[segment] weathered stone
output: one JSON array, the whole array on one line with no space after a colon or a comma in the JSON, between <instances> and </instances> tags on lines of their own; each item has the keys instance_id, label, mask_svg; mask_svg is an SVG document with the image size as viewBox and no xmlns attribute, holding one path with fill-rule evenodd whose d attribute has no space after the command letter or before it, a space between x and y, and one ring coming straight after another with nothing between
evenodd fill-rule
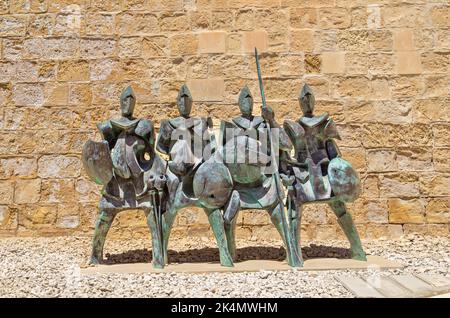
<instances>
[{"instance_id":1,"label":"weathered stone","mask_svg":"<svg viewBox=\"0 0 450 318\"><path fill-rule=\"evenodd\" d=\"M20 106L33 106L38 107L43 105L45 99L43 86L39 84L17 84L13 86L12 95L12 100L15 105Z\"/></svg>"},{"instance_id":2,"label":"weathered stone","mask_svg":"<svg viewBox=\"0 0 450 318\"><path fill-rule=\"evenodd\" d=\"M344 51L360 51L364 52L368 50L369 43L368 40L369 33L365 30L347 30L343 31L339 31L337 34L338 48Z\"/></svg>"},{"instance_id":3,"label":"weathered stone","mask_svg":"<svg viewBox=\"0 0 450 318\"><path fill-rule=\"evenodd\" d=\"M32 36L49 36L54 34L54 26L55 22L54 20L54 16L53 16L49 14L38 14L40 15L35 15L30 18L27 29L27 34L31 35Z\"/></svg>"},{"instance_id":4,"label":"weathered stone","mask_svg":"<svg viewBox=\"0 0 450 318\"><path fill-rule=\"evenodd\" d=\"M434 148L433 151L433 161L434 169L439 172L450 172L450 159L449 161L450 155L450 148Z\"/></svg>"},{"instance_id":5,"label":"weathered stone","mask_svg":"<svg viewBox=\"0 0 450 318\"><path fill-rule=\"evenodd\" d=\"M450 124L436 124L432 126L432 127L434 143L435 146L440 147L450 146L450 137L449 139L450 133Z\"/></svg>"},{"instance_id":6,"label":"weathered stone","mask_svg":"<svg viewBox=\"0 0 450 318\"><path fill-rule=\"evenodd\" d=\"M57 79L60 81L85 81L89 80L89 66L88 62L83 60L79 61L70 60L59 63L58 72Z\"/></svg>"},{"instance_id":7,"label":"weathered stone","mask_svg":"<svg viewBox=\"0 0 450 318\"><path fill-rule=\"evenodd\" d=\"M193 97L197 101L222 101L224 97L225 91L225 85L223 79L194 79L187 82Z\"/></svg>"},{"instance_id":8,"label":"weathered stone","mask_svg":"<svg viewBox=\"0 0 450 318\"><path fill-rule=\"evenodd\" d=\"M14 197L14 202L18 204L23 204L36 203L40 200L41 186L41 179L32 179L30 180L17 180L15 184Z\"/></svg>"},{"instance_id":9,"label":"weathered stone","mask_svg":"<svg viewBox=\"0 0 450 318\"><path fill-rule=\"evenodd\" d=\"M321 68L323 73L344 73L345 69L346 62L345 61L345 53L343 52L326 52L321 55L322 63L322 68Z\"/></svg>"},{"instance_id":10,"label":"weathered stone","mask_svg":"<svg viewBox=\"0 0 450 318\"><path fill-rule=\"evenodd\" d=\"M436 6L431 9L431 19L433 24L437 27L449 27L450 25L450 8L447 6Z\"/></svg>"},{"instance_id":11,"label":"weathered stone","mask_svg":"<svg viewBox=\"0 0 450 318\"><path fill-rule=\"evenodd\" d=\"M371 30L368 34L368 38L369 46L372 51L391 51L393 47L393 35L391 31L389 30Z\"/></svg>"},{"instance_id":12,"label":"weathered stone","mask_svg":"<svg viewBox=\"0 0 450 318\"><path fill-rule=\"evenodd\" d=\"M389 215L389 223L398 223L402 224L407 223L418 223L420 224L425 222L425 201L421 199L401 200L403 199L388 199Z\"/></svg>"},{"instance_id":13,"label":"weathered stone","mask_svg":"<svg viewBox=\"0 0 450 318\"><path fill-rule=\"evenodd\" d=\"M1 182L0 180L0 204L9 204L13 202L13 194L14 190L13 188L13 184L11 181L7 180L6 181L2 180Z\"/></svg>"},{"instance_id":14,"label":"weathered stone","mask_svg":"<svg viewBox=\"0 0 450 318\"><path fill-rule=\"evenodd\" d=\"M411 29L399 29L394 31L393 36L393 46L394 50L399 51L410 51L414 50L413 35L413 33Z\"/></svg>"},{"instance_id":15,"label":"weathered stone","mask_svg":"<svg viewBox=\"0 0 450 318\"><path fill-rule=\"evenodd\" d=\"M319 27L326 29L345 28L349 27L351 23L351 17L347 9L341 8L324 8L319 10Z\"/></svg>"},{"instance_id":16,"label":"weathered stone","mask_svg":"<svg viewBox=\"0 0 450 318\"><path fill-rule=\"evenodd\" d=\"M406 224L403 226L404 234L406 235L413 234L439 236L448 236L449 234L448 226L445 224Z\"/></svg>"},{"instance_id":17,"label":"weathered stone","mask_svg":"<svg viewBox=\"0 0 450 318\"><path fill-rule=\"evenodd\" d=\"M306 73L320 73L322 65L322 61L320 56L318 55L310 54L306 54L305 57L305 61L304 61Z\"/></svg>"},{"instance_id":18,"label":"weathered stone","mask_svg":"<svg viewBox=\"0 0 450 318\"><path fill-rule=\"evenodd\" d=\"M73 203L78 201L78 197L76 192L74 190L74 181L71 179L42 179L41 192L40 202L47 204L48 203Z\"/></svg>"},{"instance_id":19,"label":"weathered stone","mask_svg":"<svg viewBox=\"0 0 450 318\"><path fill-rule=\"evenodd\" d=\"M413 147L415 148L402 148L397 151L397 162L399 170L410 171L424 171L431 170L433 166L432 163L432 153L430 148L419 148Z\"/></svg>"},{"instance_id":20,"label":"weathered stone","mask_svg":"<svg viewBox=\"0 0 450 318\"><path fill-rule=\"evenodd\" d=\"M316 26L318 22L317 14L317 10L312 8L291 8L290 13L290 23L291 27L296 28L310 28Z\"/></svg>"},{"instance_id":21,"label":"weathered stone","mask_svg":"<svg viewBox=\"0 0 450 318\"><path fill-rule=\"evenodd\" d=\"M80 56L84 58L100 58L114 56L116 52L116 41L112 39L87 39L81 40L80 47Z\"/></svg>"},{"instance_id":22,"label":"weathered stone","mask_svg":"<svg viewBox=\"0 0 450 318\"><path fill-rule=\"evenodd\" d=\"M190 34L180 34L182 35L178 35L172 36L169 40L170 44L170 52L172 56L175 55L194 54L197 52L198 46L198 38L196 35Z\"/></svg>"},{"instance_id":23,"label":"weathered stone","mask_svg":"<svg viewBox=\"0 0 450 318\"><path fill-rule=\"evenodd\" d=\"M86 16L86 31L85 31L87 35L113 35L115 30L114 25L114 15L108 14L91 13Z\"/></svg>"},{"instance_id":24,"label":"weathered stone","mask_svg":"<svg viewBox=\"0 0 450 318\"><path fill-rule=\"evenodd\" d=\"M179 12L175 13L166 13L162 14L159 18L159 25L162 32L173 31L186 31L190 29L189 17L187 14Z\"/></svg>"},{"instance_id":25,"label":"weathered stone","mask_svg":"<svg viewBox=\"0 0 450 318\"><path fill-rule=\"evenodd\" d=\"M419 179L417 175L404 173L402 174L388 174L380 176L380 193L381 197L385 198L406 197L416 197L420 195L419 186Z\"/></svg>"},{"instance_id":26,"label":"weathered stone","mask_svg":"<svg viewBox=\"0 0 450 318\"><path fill-rule=\"evenodd\" d=\"M15 157L11 158L4 158L0 159L0 179L8 179L13 177L26 178L32 178L36 177L37 169L37 162L35 158L19 157Z\"/></svg>"},{"instance_id":27,"label":"weathered stone","mask_svg":"<svg viewBox=\"0 0 450 318\"><path fill-rule=\"evenodd\" d=\"M398 52L395 54L396 62L396 73L401 74L418 74L422 73L422 71L420 53L416 52L410 52Z\"/></svg>"},{"instance_id":28,"label":"weathered stone","mask_svg":"<svg viewBox=\"0 0 450 318\"><path fill-rule=\"evenodd\" d=\"M393 150L380 150L370 150L367 152L367 156L368 172L382 172L397 171L396 152Z\"/></svg>"},{"instance_id":29,"label":"weathered stone","mask_svg":"<svg viewBox=\"0 0 450 318\"><path fill-rule=\"evenodd\" d=\"M80 174L81 163L79 158L71 156L60 156L46 155L41 157L38 161L38 175L42 178L59 178L78 177Z\"/></svg>"},{"instance_id":30,"label":"weathered stone","mask_svg":"<svg viewBox=\"0 0 450 318\"><path fill-rule=\"evenodd\" d=\"M198 47L199 53L225 53L226 49L226 38L227 32L203 32L199 34L199 45Z\"/></svg>"},{"instance_id":31,"label":"weathered stone","mask_svg":"<svg viewBox=\"0 0 450 318\"><path fill-rule=\"evenodd\" d=\"M263 30L259 30L255 31L243 32L242 43L242 51L250 53L254 52L255 47L257 48L259 53L261 53L267 51L268 47L268 36L267 31Z\"/></svg>"},{"instance_id":32,"label":"weathered stone","mask_svg":"<svg viewBox=\"0 0 450 318\"><path fill-rule=\"evenodd\" d=\"M428 203L426 207L426 219L428 223L450 223L449 219L450 219L450 198L432 198Z\"/></svg>"},{"instance_id":33,"label":"weathered stone","mask_svg":"<svg viewBox=\"0 0 450 318\"><path fill-rule=\"evenodd\" d=\"M422 194L428 196L436 197L441 196L450 196L450 186L449 188L450 180L450 176L443 174L427 174L420 177L420 189Z\"/></svg>"},{"instance_id":34,"label":"weathered stone","mask_svg":"<svg viewBox=\"0 0 450 318\"><path fill-rule=\"evenodd\" d=\"M26 27L26 16L20 15L4 15L0 16L0 36L21 36L25 35Z\"/></svg>"}]
</instances>

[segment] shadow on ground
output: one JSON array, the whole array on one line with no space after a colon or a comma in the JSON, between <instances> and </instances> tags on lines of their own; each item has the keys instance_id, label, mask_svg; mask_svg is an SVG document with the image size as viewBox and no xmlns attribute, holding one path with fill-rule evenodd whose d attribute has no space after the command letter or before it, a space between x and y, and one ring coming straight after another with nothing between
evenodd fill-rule
<instances>
[{"instance_id":1,"label":"shadow on ground","mask_svg":"<svg viewBox=\"0 0 450 318\"><path fill-rule=\"evenodd\" d=\"M184 251L177 251L169 250L169 259L171 263L196 263L219 262L219 253L217 248L202 248L200 249L192 249ZM237 249L237 262L251 260L276 260L280 261L284 260L286 256L285 249L281 247L245 247ZM303 259L322 258L339 258L341 259L350 258L350 251L344 248L312 244L302 248ZM132 250L118 254L105 254L104 264L143 263L152 261L152 254L151 250L145 249L139 249L137 250Z\"/></svg>"}]
</instances>

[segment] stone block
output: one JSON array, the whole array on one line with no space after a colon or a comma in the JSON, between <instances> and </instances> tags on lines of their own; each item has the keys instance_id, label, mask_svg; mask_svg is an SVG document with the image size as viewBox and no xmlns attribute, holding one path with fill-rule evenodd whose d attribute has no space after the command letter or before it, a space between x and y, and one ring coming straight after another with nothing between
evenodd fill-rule
<instances>
[{"instance_id":1,"label":"stone block","mask_svg":"<svg viewBox=\"0 0 450 318\"><path fill-rule=\"evenodd\" d=\"M410 29L398 29L393 32L393 46L394 50L399 51L410 51L414 50L413 35L413 31Z\"/></svg>"},{"instance_id":2,"label":"stone block","mask_svg":"<svg viewBox=\"0 0 450 318\"><path fill-rule=\"evenodd\" d=\"M1 180L0 183L0 204L9 204L13 202L13 194L14 190L13 187L13 183L9 180Z\"/></svg>"},{"instance_id":3,"label":"stone block","mask_svg":"<svg viewBox=\"0 0 450 318\"><path fill-rule=\"evenodd\" d=\"M445 28L450 26L450 7L448 6L436 6L431 9L431 20L433 24L433 25L439 28Z\"/></svg>"},{"instance_id":4,"label":"stone block","mask_svg":"<svg viewBox=\"0 0 450 318\"><path fill-rule=\"evenodd\" d=\"M0 17L0 35L1 37L10 36L17 36L17 37L25 35L26 29L27 17L23 15L3 15L1 16Z\"/></svg>"},{"instance_id":5,"label":"stone block","mask_svg":"<svg viewBox=\"0 0 450 318\"><path fill-rule=\"evenodd\" d=\"M406 197L419 197L420 193L419 179L417 175L413 174L402 173L402 174L394 173L396 174L388 174L380 176L380 193L381 197L385 198Z\"/></svg>"},{"instance_id":6,"label":"stone block","mask_svg":"<svg viewBox=\"0 0 450 318\"><path fill-rule=\"evenodd\" d=\"M37 169L37 162L35 158L21 157L13 157L11 158L4 158L0 159L0 179L8 179L13 177L24 178L32 178L36 177Z\"/></svg>"},{"instance_id":7,"label":"stone block","mask_svg":"<svg viewBox=\"0 0 450 318\"><path fill-rule=\"evenodd\" d=\"M188 81L188 86L195 101L223 101L225 94L225 84L223 79L219 78L212 78L208 79L193 79Z\"/></svg>"},{"instance_id":8,"label":"stone block","mask_svg":"<svg viewBox=\"0 0 450 318\"><path fill-rule=\"evenodd\" d=\"M400 199L395 198L395 199L388 199L389 217L389 222L392 223L402 224L407 223L416 223L421 224L425 222L425 201L422 199L414 199L406 200Z\"/></svg>"},{"instance_id":9,"label":"stone block","mask_svg":"<svg viewBox=\"0 0 450 318\"><path fill-rule=\"evenodd\" d=\"M434 141L434 146L439 147L443 147L450 146L450 137L449 139L450 133L450 124L446 124L445 123L441 124L436 124L432 126L433 137Z\"/></svg>"},{"instance_id":10,"label":"stone block","mask_svg":"<svg viewBox=\"0 0 450 318\"><path fill-rule=\"evenodd\" d=\"M75 60L67 60L69 61L64 61L60 63L58 68L57 79L60 81L85 81L89 80L89 62L82 60L79 61Z\"/></svg>"},{"instance_id":11,"label":"stone block","mask_svg":"<svg viewBox=\"0 0 450 318\"><path fill-rule=\"evenodd\" d=\"M36 203L40 200L41 184L41 179L31 179L29 180L17 180L15 184L14 198L14 202L18 204L25 204Z\"/></svg>"},{"instance_id":12,"label":"stone block","mask_svg":"<svg viewBox=\"0 0 450 318\"><path fill-rule=\"evenodd\" d=\"M375 149L373 150L367 150L367 164L368 168L367 168L369 172L382 172L397 171L396 151L392 150Z\"/></svg>"},{"instance_id":13,"label":"stone block","mask_svg":"<svg viewBox=\"0 0 450 318\"><path fill-rule=\"evenodd\" d=\"M340 73L344 73L346 64L345 57L345 53L343 52L325 52L321 55L322 63L322 72L325 73L333 74Z\"/></svg>"},{"instance_id":14,"label":"stone block","mask_svg":"<svg viewBox=\"0 0 450 318\"><path fill-rule=\"evenodd\" d=\"M243 32L242 39L242 51L248 53L253 53L256 46L257 50L258 48L258 53L262 53L267 51L268 49L268 35L267 31L263 30L257 30L253 31Z\"/></svg>"},{"instance_id":15,"label":"stone block","mask_svg":"<svg viewBox=\"0 0 450 318\"><path fill-rule=\"evenodd\" d=\"M198 49L198 37L193 34L178 34L173 36L169 38L170 46L170 52L172 56L179 55L187 55L191 54L193 55L197 53Z\"/></svg>"},{"instance_id":16,"label":"stone block","mask_svg":"<svg viewBox=\"0 0 450 318\"><path fill-rule=\"evenodd\" d=\"M429 201L426 207L426 219L428 223L442 223L446 224L450 223L450 198L433 198L429 200Z\"/></svg>"},{"instance_id":17,"label":"stone block","mask_svg":"<svg viewBox=\"0 0 450 318\"><path fill-rule=\"evenodd\" d=\"M77 177L80 175L81 163L79 157L67 156L43 155L38 161L38 173L39 177L44 178L64 178Z\"/></svg>"},{"instance_id":18,"label":"stone block","mask_svg":"<svg viewBox=\"0 0 450 318\"><path fill-rule=\"evenodd\" d=\"M290 51L293 52L312 52L314 48L314 34L312 30L308 29L303 29L299 30L291 30L290 35Z\"/></svg>"},{"instance_id":19,"label":"stone block","mask_svg":"<svg viewBox=\"0 0 450 318\"><path fill-rule=\"evenodd\" d=\"M397 74L421 74L422 72L420 53L413 51L404 51L402 52L397 52L395 55L396 63L396 67L395 69Z\"/></svg>"},{"instance_id":20,"label":"stone block","mask_svg":"<svg viewBox=\"0 0 450 318\"><path fill-rule=\"evenodd\" d=\"M163 32L167 32L174 31L178 32L183 31L187 31L191 28L190 27L189 15L181 12L178 12L174 13L171 12L167 13L163 13L159 18L159 22L160 30Z\"/></svg>"},{"instance_id":21,"label":"stone block","mask_svg":"<svg viewBox=\"0 0 450 318\"><path fill-rule=\"evenodd\" d=\"M225 53L226 49L226 42L227 32L203 32L198 35L199 39L198 52L201 53Z\"/></svg>"},{"instance_id":22,"label":"stone block","mask_svg":"<svg viewBox=\"0 0 450 318\"><path fill-rule=\"evenodd\" d=\"M449 188L450 180L450 175L442 174L424 174L420 179L420 190L423 195L428 196L434 197L445 196L450 196L450 186Z\"/></svg>"},{"instance_id":23,"label":"stone block","mask_svg":"<svg viewBox=\"0 0 450 318\"><path fill-rule=\"evenodd\" d=\"M324 29L339 29L348 28L351 24L351 16L346 8L323 8L319 10L319 26Z\"/></svg>"},{"instance_id":24,"label":"stone block","mask_svg":"<svg viewBox=\"0 0 450 318\"><path fill-rule=\"evenodd\" d=\"M300 29L303 28L311 28L317 25L318 21L318 17L317 10L313 8L304 8L292 7L294 8L290 8L290 23L291 27Z\"/></svg>"},{"instance_id":25,"label":"stone block","mask_svg":"<svg viewBox=\"0 0 450 318\"><path fill-rule=\"evenodd\" d=\"M449 161L450 155L450 148L434 148L433 151L433 164L435 171L442 172L450 172L450 159Z\"/></svg>"}]
</instances>

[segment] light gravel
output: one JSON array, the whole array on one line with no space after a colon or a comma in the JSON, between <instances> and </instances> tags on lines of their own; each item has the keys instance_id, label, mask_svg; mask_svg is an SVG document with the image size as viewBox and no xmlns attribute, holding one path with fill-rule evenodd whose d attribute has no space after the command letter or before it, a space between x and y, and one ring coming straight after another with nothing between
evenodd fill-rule
<instances>
[{"instance_id":1,"label":"light gravel","mask_svg":"<svg viewBox=\"0 0 450 318\"><path fill-rule=\"evenodd\" d=\"M357 275L368 276L376 274L373 270L301 271L294 270L269 272L188 274L180 273L142 274L100 274L80 275L80 269L86 267L90 249L90 239L85 237L58 237L54 238L0 238L0 297L335 297L344 298L353 296L335 279L336 275ZM371 255L377 255L405 264L405 269L387 270L381 271L381 275L388 275L406 273L425 273L449 276L450 262L450 237L430 237L409 236L396 240L375 240L363 242L366 252ZM146 240L136 240L120 241L108 240L104 251L106 262L111 264L137 262L148 262L152 259L150 242ZM195 262L218 261L218 253L211 240L191 238L187 240L171 240L170 257L173 262ZM240 260L253 259L283 259L285 254L278 241L238 241L238 256ZM347 241L318 241L304 243L303 253L305 258L318 257L348 257Z\"/></svg>"}]
</instances>

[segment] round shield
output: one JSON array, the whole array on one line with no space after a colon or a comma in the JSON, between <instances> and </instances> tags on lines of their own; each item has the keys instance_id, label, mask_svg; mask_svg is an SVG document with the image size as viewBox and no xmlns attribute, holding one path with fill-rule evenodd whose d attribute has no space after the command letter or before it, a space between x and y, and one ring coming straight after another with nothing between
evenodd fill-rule
<instances>
[{"instance_id":1,"label":"round shield","mask_svg":"<svg viewBox=\"0 0 450 318\"><path fill-rule=\"evenodd\" d=\"M233 183L229 172L227 168L224 164L215 162L204 162L198 169L195 174L193 181L193 186L194 194L207 208L222 208L229 199L233 188Z\"/></svg>"},{"instance_id":2,"label":"round shield","mask_svg":"<svg viewBox=\"0 0 450 318\"><path fill-rule=\"evenodd\" d=\"M336 197L337 198L345 202L351 202L355 200L359 196L361 189L360 181L359 177L357 173L354 169L349 162L341 158L335 158L330 161L328 168L328 176L331 188Z\"/></svg>"}]
</instances>

